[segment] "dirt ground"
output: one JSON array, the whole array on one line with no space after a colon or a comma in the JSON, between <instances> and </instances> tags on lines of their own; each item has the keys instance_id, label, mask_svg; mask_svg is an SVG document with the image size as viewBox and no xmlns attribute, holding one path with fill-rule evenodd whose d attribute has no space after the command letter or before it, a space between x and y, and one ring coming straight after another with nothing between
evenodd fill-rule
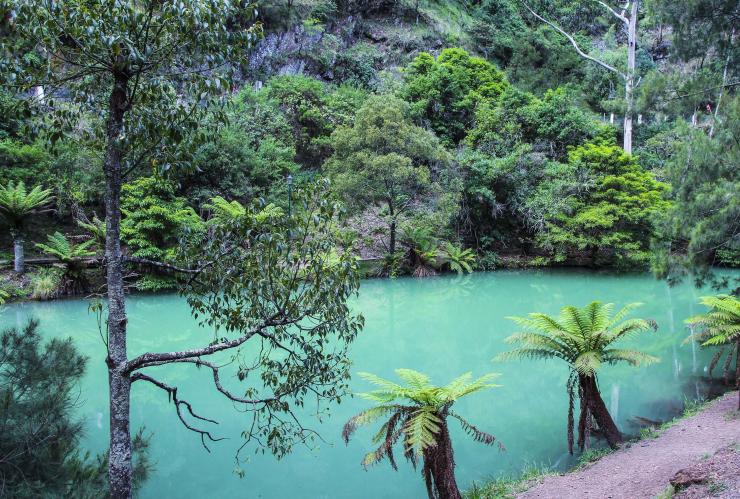
<instances>
[{"instance_id":1,"label":"dirt ground","mask_svg":"<svg viewBox=\"0 0 740 499\"><path fill-rule=\"evenodd\" d=\"M576 499L581 498L604 499L615 498L636 499L662 497L700 498L713 497L740 499L740 419L737 412L738 392L731 392L717 400L699 414L681 421L666 430L657 438L641 440L604 457L582 470L564 475L546 477L541 482L517 497L521 498ZM675 495L666 492L671 486L673 479Z\"/></svg>"}]
</instances>

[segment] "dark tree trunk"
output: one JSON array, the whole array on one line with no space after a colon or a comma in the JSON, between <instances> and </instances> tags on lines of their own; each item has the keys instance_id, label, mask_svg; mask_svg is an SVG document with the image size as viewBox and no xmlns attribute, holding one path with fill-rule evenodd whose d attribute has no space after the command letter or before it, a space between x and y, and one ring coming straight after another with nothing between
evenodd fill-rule
<instances>
[{"instance_id":1,"label":"dark tree trunk","mask_svg":"<svg viewBox=\"0 0 740 499\"><path fill-rule=\"evenodd\" d=\"M123 264L120 239L120 221L121 217L120 204L122 157L122 150L119 140L122 130L127 97L127 77L117 75L109 100L109 114L106 127L106 136L107 142L104 169L106 184L105 208L106 212L106 236L105 255L107 274L108 318L108 353L107 362L109 374L110 404L110 429L109 478L111 499L129 499L132 493L131 440L129 426L131 380L129 374L124 368L127 358L126 338L127 326L123 277Z\"/></svg>"},{"instance_id":2,"label":"dark tree trunk","mask_svg":"<svg viewBox=\"0 0 740 499\"><path fill-rule=\"evenodd\" d=\"M735 354L736 356L736 371L735 376L736 374L736 388L738 391L738 410L740 410L740 336L736 342ZM731 356L731 351L730 354Z\"/></svg>"},{"instance_id":3,"label":"dark tree trunk","mask_svg":"<svg viewBox=\"0 0 740 499\"><path fill-rule=\"evenodd\" d=\"M582 405L584 400L587 405L588 411L598 425L599 429L606 439L608 443L612 448L616 448L623 440L622 436L612 418L600 394L595 376L587 376L579 375L579 380L582 397ZM579 431L583 423L587 431L589 427L589 421L587 419L579 422ZM585 442L581 443L579 437L579 445L582 450ZM581 416L583 419L584 413L582 408Z\"/></svg>"},{"instance_id":4,"label":"dark tree trunk","mask_svg":"<svg viewBox=\"0 0 740 499\"><path fill-rule=\"evenodd\" d=\"M447 425L443 415L438 415L442 422L440 425L440 431L437 437L437 445L424 451L424 468L423 473L425 480L428 494L430 499L461 499L461 495L457 485L454 473L455 464L451 440L449 434Z\"/></svg>"},{"instance_id":5,"label":"dark tree trunk","mask_svg":"<svg viewBox=\"0 0 740 499\"><path fill-rule=\"evenodd\" d=\"M25 269L24 246L24 240L22 235L19 234L14 237L14 271L20 274L24 273Z\"/></svg>"},{"instance_id":6,"label":"dark tree trunk","mask_svg":"<svg viewBox=\"0 0 740 499\"><path fill-rule=\"evenodd\" d=\"M391 218L390 229L390 235L389 250L391 255L395 254L396 242L396 231L397 227L395 215L395 211L393 203L389 201L388 205L389 209L389 214Z\"/></svg>"}]
</instances>

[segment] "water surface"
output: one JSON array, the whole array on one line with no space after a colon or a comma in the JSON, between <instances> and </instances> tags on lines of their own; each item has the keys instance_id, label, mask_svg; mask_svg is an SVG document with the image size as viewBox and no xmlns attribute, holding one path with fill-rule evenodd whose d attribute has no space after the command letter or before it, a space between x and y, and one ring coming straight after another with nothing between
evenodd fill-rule
<instances>
[{"instance_id":1,"label":"water surface","mask_svg":"<svg viewBox=\"0 0 740 499\"><path fill-rule=\"evenodd\" d=\"M426 372L440 385L469 370L478 375L493 371L501 373L500 388L475 394L457 404L454 409L479 427L496 435L507 447L505 452L473 442L451 421L458 480L461 487L501 474L515 474L530 464L564 467L568 462L565 437L567 368L562 363L533 361L492 364L491 358L508 347L501 341L517 328L504 317L538 311L554 314L566 303L581 306L596 299L620 306L633 301L645 302L636 315L657 320L659 330L625 345L661 357L662 363L639 369L623 366L605 367L599 380L605 400L622 431L637 431L628 421L634 415L664 420L681 407L685 399L701 396L703 387L697 379L704 374L711 354L681 341L688 335L682 320L702 310L696 299L705 293L687 284L672 288L650 276L545 270L478 273L470 276L364 281L353 307L364 314L367 325L351 349L354 373L365 370L391 379L395 368L406 367ZM269 456L246 451L245 478L235 476L234 452L250 419L213 391L210 372L187 366L156 367L157 377L179 387L180 396L189 400L200 414L220 421L212 433L229 439L210 445L211 453L205 451L198 437L181 426L165 393L145 383L135 383L132 398L132 428L144 425L153 435L151 455L157 469L141 494L144 498L183 497L254 498L405 498L426 496L420 475L399 457L398 473L385 462L366 471L359 465L376 427L360 430L348 447L340 440L341 427L348 418L368 406L362 398L349 398L332 407L330 417L305 419L306 424L318 430L326 442L319 441L311 448L300 447L280 462ZM29 316L37 317L46 336L73 336L79 349L91 359L82 385L80 413L86 423L85 445L97 453L105 448L108 435L107 374L104 362L105 353L94 316L88 313L85 299L40 303L10 305L0 317L1 327L22 325ZM209 342L212 335L196 325L183 298L171 295L129 297L129 356L144 352L181 349ZM356 392L372 388L356 376L351 385Z\"/></svg>"}]
</instances>

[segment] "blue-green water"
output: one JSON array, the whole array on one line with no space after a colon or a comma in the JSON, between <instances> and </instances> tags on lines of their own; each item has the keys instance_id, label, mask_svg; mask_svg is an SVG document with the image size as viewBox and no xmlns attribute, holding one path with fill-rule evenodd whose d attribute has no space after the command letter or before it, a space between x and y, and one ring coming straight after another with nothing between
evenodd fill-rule
<instances>
[{"instance_id":1,"label":"blue-green water","mask_svg":"<svg viewBox=\"0 0 740 499\"><path fill-rule=\"evenodd\" d=\"M392 379L394 368L405 367L427 372L435 382L444 383L464 372L501 372L500 388L476 394L458 403L455 409L481 428L496 435L507 446L505 452L470 441L457 426L452 431L459 483L462 488L496 475L517 473L531 463L563 467L568 462L565 439L567 367L555 362L492 363L491 358L508 347L501 341L517 328L504 317L538 311L554 314L567 303L581 306L595 299L620 305L635 301L645 302L636 315L657 320L660 329L629 344L663 359L659 364L637 369L626 366L605 367L599 381L605 400L622 431L637 431L628 423L632 415L662 419L681 407L684 399L701 395L702 385L697 379L705 373L710 354L683 340L688 335L682 320L702 310L696 299L704 293L687 284L673 288L646 275L614 275L576 271L502 271L468 276L364 281L353 307L365 315L366 327L352 347L353 372L368 371ZM214 391L208 372L187 366L157 367L157 377L178 386L180 396L192 402L197 412L220 421L212 433L229 439L211 445L211 454L203 449L198 437L181 426L165 393L145 383L135 383L132 398L132 427L143 425L153 433L152 456L157 469L141 493L142 497L295 498L408 498L426 495L419 473L403 462L395 473L386 462L364 471L360 464L375 428L360 430L348 447L340 440L341 427L347 418L368 406L362 398L349 398L331 408L331 415L322 422L309 418L303 422L319 431L324 440L311 449L300 447L280 462L268 454L251 454L244 479L234 475L234 453L250 420ZM107 377L102 346L95 318L87 312L88 303L84 299L43 303L26 303L8 306L0 317L0 327L22 325L29 316L37 317L46 336L73 336L80 350L90 357L89 368L81 387L80 412L86 423L85 444L95 452L105 449L108 434ZM200 345L210 340L212 335L196 326L183 299L173 295L130 297L129 302L129 356L148 351L172 350ZM356 392L372 388L356 377L351 384Z\"/></svg>"}]
</instances>

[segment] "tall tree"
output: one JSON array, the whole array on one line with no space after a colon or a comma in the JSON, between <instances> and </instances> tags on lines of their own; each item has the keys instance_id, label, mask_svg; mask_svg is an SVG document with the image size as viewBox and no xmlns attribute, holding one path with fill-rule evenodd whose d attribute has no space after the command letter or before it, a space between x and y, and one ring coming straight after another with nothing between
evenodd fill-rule
<instances>
[{"instance_id":1,"label":"tall tree","mask_svg":"<svg viewBox=\"0 0 740 499\"><path fill-rule=\"evenodd\" d=\"M397 469L392 447L401 439L403 443L404 456L415 468L418 457L423 459L422 475L425 481L429 499L461 499L454 472L455 464L447 419L454 417L474 440L491 446L496 440L494 436L480 430L451 409L454 403L461 398L481 390L499 386L490 383L498 374L491 373L472 381L472 373L467 373L455 379L445 386L433 386L426 375L410 369L399 369L395 372L406 384L400 385L368 373L359 373L362 377L380 388L360 395L378 405L356 415L348 420L343 429L343 437L346 444L357 428L388 417L372 441L380 446L365 456L361 464L366 467L387 458L393 468Z\"/></svg>"},{"instance_id":2,"label":"tall tree","mask_svg":"<svg viewBox=\"0 0 740 499\"><path fill-rule=\"evenodd\" d=\"M615 447L622 441L622 437L601 396L598 385L597 372L602 365L626 362L632 365L649 364L659 360L655 357L633 350L614 348L613 343L655 327L655 323L642 319L623 320L637 304L629 304L612 316L613 305L595 301L582 308L567 306L562 309L559 317L555 318L542 313L532 313L527 317L510 317L525 330L510 336L505 341L518 345L515 349L497 356L496 360L521 359L541 359L560 358L569 364L570 376L567 385L569 404L567 432L569 453L573 452L574 401L577 395L580 400L580 413L578 427L578 447L582 450L588 447L592 424L594 420L610 446Z\"/></svg>"},{"instance_id":3,"label":"tall tree","mask_svg":"<svg viewBox=\"0 0 740 499\"><path fill-rule=\"evenodd\" d=\"M55 338L43 344L38 321L32 320L22 329L10 329L0 333L0 435L0 496L19 498L74 498L89 499L98 498L106 493L106 455L91 458L82 448L83 421L75 416L78 384L85 371L87 359L79 354L71 338L63 339ZM146 451L148 440L139 433L135 439L135 485L141 485L151 468Z\"/></svg>"},{"instance_id":4,"label":"tall tree","mask_svg":"<svg viewBox=\"0 0 740 499\"><path fill-rule=\"evenodd\" d=\"M640 0L628 0L621 8L615 9L606 2L598 0L592 0L602 6L608 13L616 18L623 26L627 34L627 54L625 70L621 70L590 54L579 45L574 35L567 32L557 24L549 20L538 13L522 0L525 7L535 18L556 30L568 39L579 56L598 65L615 74L624 82L625 92L625 107L623 125L623 149L628 153L632 154L633 118L635 106L634 91L639 82L636 71L637 25L640 6Z\"/></svg>"},{"instance_id":5,"label":"tall tree","mask_svg":"<svg viewBox=\"0 0 740 499\"><path fill-rule=\"evenodd\" d=\"M206 347L183 351L149 353L130 359L127 350L127 320L124 290L124 267L128 261L121 248L121 187L125 178L146 164L166 170L188 156L187 146L197 144L183 137L202 138L200 115L213 109L209 104L226 95L257 30L250 22L254 5L236 0L185 0L179 1L131 0L71 0L67 2L14 0L12 25L14 36L31 41L43 65L29 68L25 54L6 49L4 62L13 66L13 83L20 86L47 84L45 105L55 118L49 136L57 138L75 109L83 109L105 121L99 141L104 152L106 235L107 314L106 337L110 395L110 496L128 499L132 494L131 439L129 424L131 383L143 380L167 391L183 423L206 439L211 435L188 422L188 417L204 422L174 388L140 370L173 362L209 367L218 391L253 410L259 424L244 434L263 442L279 455L289 450L292 437L305 438L305 428L289 432L290 424L276 414L290 411L290 397L300 404L307 393L332 400L340 397L347 372L341 346L352 340L360 325L345 306L345 299L358 287L350 257L341 256L337 265L326 265L326 246L334 244L328 231L335 213L325 201L325 191L307 200L293 218L280 220L252 211L229 231L214 231L219 240L199 241L202 257L189 263L204 269L192 283L201 286L190 305L200 318L207 307L209 325L221 328L221 333ZM259 397L233 395L220 384L217 366L201 358L241 346L249 340L270 344L256 366L264 371L263 387L272 394ZM333 331L340 339L335 353L326 354L320 346ZM61 103L53 97L57 88L65 87L72 102ZM244 280L227 280L237 265ZM296 343L287 356L273 353L288 347ZM220 254L224 247L232 247L231 259ZM244 251L263 245L265 253ZM258 233L262 238L240 246ZM263 287L268 275L270 291ZM209 243L212 252L202 252ZM232 298L223 302L224 292Z\"/></svg>"},{"instance_id":6,"label":"tall tree","mask_svg":"<svg viewBox=\"0 0 740 499\"><path fill-rule=\"evenodd\" d=\"M714 287L737 291L740 279L732 274L714 272L714 266L738 266L740 262L740 199L737 195L740 185L740 172L737 166L740 161L740 145L737 140L737 131L740 124L740 97L735 96L728 99L716 126L714 135L710 137L706 131L687 126L680 127L674 153L666 165L666 173L671 186L674 202L658 231L653 266L653 270L660 276L675 282L690 273L698 285L709 281Z\"/></svg>"},{"instance_id":7,"label":"tall tree","mask_svg":"<svg viewBox=\"0 0 740 499\"><path fill-rule=\"evenodd\" d=\"M408 107L402 100L386 95L379 95L370 98L359 110L353 127L340 127L333 133L332 138L335 152L326 165L327 172L333 177L338 190L352 205L364 207L368 204L379 204L387 211L386 218L389 229L389 253L394 253L396 249L396 234L400 218L432 192L438 172L449 162L448 156L433 134L413 124L408 117Z\"/></svg>"},{"instance_id":8,"label":"tall tree","mask_svg":"<svg viewBox=\"0 0 740 499\"><path fill-rule=\"evenodd\" d=\"M23 182L14 183L10 181L7 185L0 185L0 216L8 223L14 244L14 272L21 273L25 272L24 242L25 226L28 219L32 214L38 212L45 206L49 204L52 198L50 190L37 186L28 191Z\"/></svg>"}]
</instances>

